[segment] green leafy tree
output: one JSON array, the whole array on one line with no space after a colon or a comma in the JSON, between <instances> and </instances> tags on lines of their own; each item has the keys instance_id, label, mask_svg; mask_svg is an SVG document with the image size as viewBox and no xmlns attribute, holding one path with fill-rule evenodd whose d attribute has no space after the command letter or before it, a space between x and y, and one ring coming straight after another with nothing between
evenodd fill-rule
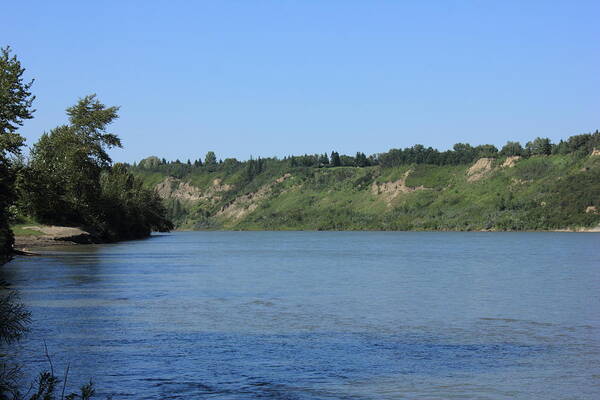
<instances>
[{"instance_id":1,"label":"green leafy tree","mask_svg":"<svg viewBox=\"0 0 600 400\"><path fill-rule=\"evenodd\" d=\"M94 212L97 202L101 195L99 182L102 171L109 169L112 161L107 152L111 147L121 147L121 141L115 134L106 132L108 125L118 118L117 107L106 107L96 99L95 94L80 99L76 105L67 109L70 124L60 126L43 135L32 148L30 166L25 173L25 178L23 195L28 212L41 222L66 225L92 223L94 218L101 217Z\"/></svg>"},{"instance_id":2,"label":"green leafy tree","mask_svg":"<svg viewBox=\"0 0 600 400\"><path fill-rule=\"evenodd\" d=\"M24 121L33 117L32 105L35 98L30 91L33 81L25 82L23 76L25 70L15 55L11 55L10 46L0 50L0 263L6 261L12 249L14 238L9 226L9 207L16 201L15 182L15 168L10 158L19 154L25 139L16 132L22 126Z\"/></svg>"},{"instance_id":3,"label":"green leafy tree","mask_svg":"<svg viewBox=\"0 0 600 400\"><path fill-rule=\"evenodd\" d=\"M141 160L139 163L139 167L143 169L152 170L157 170L157 168L161 165L161 161L158 157L154 156L151 156Z\"/></svg>"},{"instance_id":4,"label":"green leafy tree","mask_svg":"<svg viewBox=\"0 0 600 400\"><path fill-rule=\"evenodd\" d=\"M466 143L458 143L453 146L455 160L454 158L453 163L464 164L470 163L474 161L477 157L477 153L475 149L470 144Z\"/></svg>"},{"instance_id":5,"label":"green leafy tree","mask_svg":"<svg viewBox=\"0 0 600 400\"><path fill-rule=\"evenodd\" d=\"M526 143L526 149L529 155L550 155L552 152L552 146L551 142L549 138L544 138L538 137L530 142Z\"/></svg>"},{"instance_id":6,"label":"green leafy tree","mask_svg":"<svg viewBox=\"0 0 600 400\"><path fill-rule=\"evenodd\" d=\"M101 194L99 211L101 216L100 228L107 238L115 240L148 236L153 230L162 231L168 231L173 229L173 225L166 217L167 211L158 195L155 191L143 187L142 181L134 177L123 163L117 163L110 169L102 173L100 181Z\"/></svg>"},{"instance_id":7,"label":"green leafy tree","mask_svg":"<svg viewBox=\"0 0 600 400\"><path fill-rule=\"evenodd\" d=\"M498 154L498 150L494 145L488 144L483 144L485 145L480 145L475 148L476 154L477 152L477 157L494 157Z\"/></svg>"},{"instance_id":8,"label":"green leafy tree","mask_svg":"<svg viewBox=\"0 0 600 400\"><path fill-rule=\"evenodd\" d=\"M500 152L501 157L502 156L521 156L524 154L524 150L520 143L517 141L508 141L502 148Z\"/></svg>"},{"instance_id":9,"label":"green leafy tree","mask_svg":"<svg viewBox=\"0 0 600 400\"><path fill-rule=\"evenodd\" d=\"M108 127L118 116L118 107L107 107L91 95L80 99L76 105L67 109L70 124L60 126L43 135L32 149L30 163L23 173L21 196L21 204L26 213L45 223L89 227L105 240L116 240L146 236L153 230L165 231L173 228L166 216L166 211L157 195L152 190L143 188L142 184L131 175L124 164L112 165L112 161L107 152L110 148L121 147L121 142L117 135L108 132ZM157 158L146 160L150 166L157 166Z\"/></svg>"},{"instance_id":10,"label":"green leafy tree","mask_svg":"<svg viewBox=\"0 0 600 400\"><path fill-rule=\"evenodd\" d=\"M0 135L15 134L24 121L33 117L33 112L32 105L35 98L30 91L34 81L24 82L23 75L25 70L15 55L11 55L10 47L1 48L0 61ZM11 142L12 146L4 147L10 151L15 152L21 147L23 138L19 137L8 138L3 135L2 140L3 144Z\"/></svg>"}]
</instances>

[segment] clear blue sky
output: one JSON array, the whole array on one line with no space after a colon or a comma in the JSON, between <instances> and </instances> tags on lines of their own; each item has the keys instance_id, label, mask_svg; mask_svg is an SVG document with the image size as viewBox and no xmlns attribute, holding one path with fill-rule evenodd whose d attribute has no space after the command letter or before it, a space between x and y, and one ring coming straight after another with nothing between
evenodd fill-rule
<instances>
[{"instance_id":1,"label":"clear blue sky","mask_svg":"<svg viewBox=\"0 0 600 400\"><path fill-rule=\"evenodd\" d=\"M265 156L337 151L350 154L360 151L370 154L417 143L444 149L457 142L504 144L508 140L526 141L536 136L548 136L554 140L600 128L600 1L443 1L310 0L216 1L4 1L1 7L0 45L11 45L35 82L37 114L21 130L31 145L41 133L65 121L64 109L82 96L94 92L108 105L121 105L121 117L112 129L122 137L126 149L111 152L116 161L135 161L151 154L172 159L195 159L214 149L219 158Z\"/></svg>"}]
</instances>

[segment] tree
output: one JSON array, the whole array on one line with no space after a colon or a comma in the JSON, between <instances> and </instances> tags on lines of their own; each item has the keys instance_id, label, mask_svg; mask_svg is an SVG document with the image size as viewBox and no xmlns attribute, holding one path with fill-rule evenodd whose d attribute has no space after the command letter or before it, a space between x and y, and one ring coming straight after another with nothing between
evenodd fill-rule
<instances>
[{"instance_id":1,"label":"tree","mask_svg":"<svg viewBox=\"0 0 600 400\"><path fill-rule=\"evenodd\" d=\"M476 151L470 144L466 143L456 143L453 147L455 154L455 163L460 164L467 164L473 162L477 156Z\"/></svg>"},{"instance_id":2,"label":"tree","mask_svg":"<svg viewBox=\"0 0 600 400\"><path fill-rule=\"evenodd\" d=\"M336 167L341 166L341 160L338 152L332 150L330 162L333 167Z\"/></svg>"},{"instance_id":3,"label":"tree","mask_svg":"<svg viewBox=\"0 0 600 400\"><path fill-rule=\"evenodd\" d=\"M10 157L20 154L20 149L24 143L24 138L17 133L18 128L23 125L24 120L31 119L35 110L31 109L35 98L30 91L33 81L26 82L22 79L25 71L17 57L11 54L10 47L1 48L0 61L0 263L6 261L12 249L14 238L9 226L9 207L16 201L15 184L15 170Z\"/></svg>"},{"instance_id":4,"label":"tree","mask_svg":"<svg viewBox=\"0 0 600 400\"><path fill-rule=\"evenodd\" d=\"M124 164L117 163L110 169L103 172L100 179L101 199L100 207L102 230L107 238L115 240L129 238L135 238L149 235L153 230L162 231L170 231L174 227L166 217L167 211L157 193L153 190L144 188L141 180L137 179L129 172Z\"/></svg>"},{"instance_id":5,"label":"tree","mask_svg":"<svg viewBox=\"0 0 600 400\"><path fill-rule=\"evenodd\" d=\"M206 168L210 171L212 172L212 171L216 170L217 165L217 159L215 153L212 151L208 151L206 154L204 163Z\"/></svg>"},{"instance_id":6,"label":"tree","mask_svg":"<svg viewBox=\"0 0 600 400\"><path fill-rule=\"evenodd\" d=\"M365 167L369 165L369 162L365 154L361 152L357 152L355 158L355 166L360 167Z\"/></svg>"},{"instance_id":7,"label":"tree","mask_svg":"<svg viewBox=\"0 0 600 400\"><path fill-rule=\"evenodd\" d=\"M34 81L24 82L23 77L25 70L15 55L11 56L11 51L9 46L1 49L0 62L0 134L12 134L16 133L19 127L23 125L23 121L32 118L35 111L31 108L35 98L30 91Z\"/></svg>"},{"instance_id":8,"label":"tree","mask_svg":"<svg viewBox=\"0 0 600 400\"><path fill-rule=\"evenodd\" d=\"M319 162L319 166L322 167L324 166L328 166L330 162L329 159L329 158L325 152L324 154L320 155Z\"/></svg>"},{"instance_id":9,"label":"tree","mask_svg":"<svg viewBox=\"0 0 600 400\"><path fill-rule=\"evenodd\" d=\"M107 132L108 125L118 118L117 107L107 107L96 99L95 94L80 99L77 104L66 109L70 124L60 126L43 135L32 148L30 166L25 173L24 185L29 187L23 193L27 211L42 222L58 224L78 224L91 223L90 217L101 217L93 212L101 195L99 182L102 171L109 169L112 161L106 150L115 147L121 147L121 141L116 135Z\"/></svg>"},{"instance_id":10,"label":"tree","mask_svg":"<svg viewBox=\"0 0 600 400\"><path fill-rule=\"evenodd\" d=\"M143 169L154 170L158 168L161 163L161 161L158 157L154 156L151 156L141 160L139 163L139 167Z\"/></svg>"},{"instance_id":11,"label":"tree","mask_svg":"<svg viewBox=\"0 0 600 400\"><path fill-rule=\"evenodd\" d=\"M107 132L108 125L118 118L117 107L107 107L91 95L80 99L76 105L67 109L70 124L60 126L43 135L32 149L30 163L24 170L23 189L21 193L23 209L41 222L52 224L75 225L91 228L103 239L111 241L146 236L153 230L165 231L172 228L161 201L153 190L144 188L141 182L128 172L126 164L113 164L107 152L111 147L121 147L121 141L115 134ZM148 157L140 165L158 166L157 157ZM176 166L183 168L183 163Z\"/></svg>"},{"instance_id":12,"label":"tree","mask_svg":"<svg viewBox=\"0 0 600 400\"><path fill-rule=\"evenodd\" d=\"M355 161L354 157L345 155L341 155L340 158L341 167L342 166L355 166Z\"/></svg>"},{"instance_id":13,"label":"tree","mask_svg":"<svg viewBox=\"0 0 600 400\"><path fill-rule=\"evenodd\" d=\"M251 182L258 173L258 163L254 160L252 156L251 156L249 160L246 163L246 167L244 171L244 179L246 183Z\"/></svg>"},{"instance_id":14,"label":"tree","mask_svg":"<svg viewBox=\"0 0 600 400\"><path fill-rule=\"evenodd\" d=\"M530 142L526 143L526 148L527 152L531 155L550 155L552 152L552 146L551 142L549 138L544 138L538 137Z\"/></svg>"},{"instance_id":15,"label":"tree","mask_svg":"<svg viewBox=\"0 0 600 400\"><path fill-rule=\"evenodd\" d=\"M519 142L518 141L516 142L508 141L502 148L500 152L501 157L502 156L522 156L524 152L523 148Z\"/></svg>"},{"instance_id":16,"label":"tree","mask_svg":"<svg viewBox=\"0 0 600 400\"><path fill-rule=\"evenodd\" d=\"M474 148L476 152L478 157L494 157L498 154L498 150L494 145L488 144L483 144L485 145L480 145Z\"/></svg>"}]
</instances>

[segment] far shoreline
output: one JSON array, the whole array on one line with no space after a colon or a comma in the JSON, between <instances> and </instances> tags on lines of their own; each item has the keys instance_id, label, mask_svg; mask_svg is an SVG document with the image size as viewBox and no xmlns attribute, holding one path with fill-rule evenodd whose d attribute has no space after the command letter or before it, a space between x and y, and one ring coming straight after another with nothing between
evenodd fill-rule
<instances>
[{"instance_id":1,"label":"far shoreline","mask_svg":"<svg viewBox=\"0 0 600 400\"><path fill-rule=\"evenodd\" d=\"M73 236L72 232L66 233L62 233L58 232L54 235L43 234L38 236L30 235L15 235L15 242L13 247L16 252L29 252L33 249L41 248L114 243L128 240L145 239L151 237L151 235L138 238L131 238L115 241L107 241L101 240L88 232L79 228L67 227L51 227L57 229L67 229L76 230L80 232ZM176 229L171 232L425 232L429 233L438 232L473 233L600 233L600 226L591 228L566 228L547 230L489 230L484 229L478 230L388 230L366 229L334 229L330 230L308 229L199 229Z\"/></svg>"}]
</instances>

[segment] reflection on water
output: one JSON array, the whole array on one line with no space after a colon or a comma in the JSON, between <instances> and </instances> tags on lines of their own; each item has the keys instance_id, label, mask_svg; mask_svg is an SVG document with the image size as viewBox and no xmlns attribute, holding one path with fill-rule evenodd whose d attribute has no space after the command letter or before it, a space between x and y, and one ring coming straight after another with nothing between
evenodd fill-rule
<instances>
[{"instance_id":1,"label":"reflection on water","mask_svg":"<svg viewBox=\"0 0 600 400\"><path fill-rule=\"evenodd\" d=\"M34 316L32 332L15 352L34 371L44 364L41 340L45 339L57 365L71 364L71 381L84 381L92 375L100 392L119 398L320 399L437 399L459 398L506 399L510 398L595 399L600 397L600 277L599 234L523 233L235 232L189 232L155 236L148 240L108 245L62 248L38 258L21 258L7 265L2 274L18 288Z\"/></svg>"}]
</instances>

